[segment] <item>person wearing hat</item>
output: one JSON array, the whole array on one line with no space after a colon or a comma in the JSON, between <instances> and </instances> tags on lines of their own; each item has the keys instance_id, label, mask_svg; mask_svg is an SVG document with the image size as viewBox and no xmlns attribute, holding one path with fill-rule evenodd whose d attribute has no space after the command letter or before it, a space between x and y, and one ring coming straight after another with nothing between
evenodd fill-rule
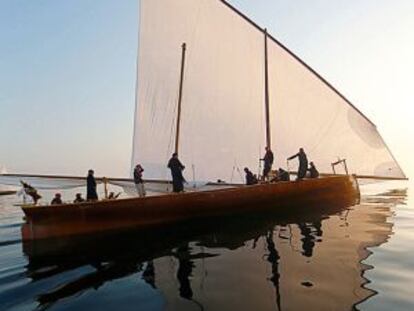
<instances>
[{"instance_id":1,"label":"person wearing hat","mask_svg":"<svg viewBox=\"0 0 414 311\"><path fill-rule=\"evenodd\" d=\"M97 187L96 181L94 177L94 172L91 168L88 172L87 181L87 201L96 201L98 200L97 189L96 191Z\"/></svg>"},{"instance_id":2,"label":"person wearing hat","mask_svg":"<svg viewBox=\"0 0 414 311\"><path fill-rule=\"evenodd\" d=\"M146 193L143 180L143 174L144 170L140 164L137 164L135 168L133 173L134 177L134 181L137 192L140 198L141 197L145 197L146 195Z\"/></svg>"},{"instance_id":3,"label":"person wearing hat","mask_svg":"<svg viewBox=\"0 0 414 311\"><path fill-rule=\"evenodd\" d=\"M61 195L60 193L56 193L55 196L51 202L51 205L59 205L63 203L61 199Z\"/></svg>"},{"instance_id":4,"label":"person wearing hat","mask_svg":"<svg viewBox=\"0 0 414 311\"><path fill-rule=\"evenodd\" d=\"M182 172L185 168L185 167L180 161L178 158L178 154L174 152L171 158L168 163L168 167L171 171L173 187L173 192L174 192L178 193L183 191L184 187L183 183L185 182Z\"/></svg>"}]
</instances>

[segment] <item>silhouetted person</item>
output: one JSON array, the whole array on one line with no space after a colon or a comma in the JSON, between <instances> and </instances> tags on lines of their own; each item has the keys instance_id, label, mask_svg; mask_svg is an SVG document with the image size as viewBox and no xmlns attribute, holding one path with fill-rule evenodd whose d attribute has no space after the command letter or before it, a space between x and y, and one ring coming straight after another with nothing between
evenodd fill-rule
<instances>
[{"instance_id":1,"label":"silhouetted person","mask_svg":"<svg viewBox=\"0 0 414 311\"><path fill-rule=\"evenodd\" d=\"M30 185L22 181L20 181L23 187L23 189L24 193L32 198L35 205L36 205L38 201L41 197L42 196L38 194L36 189Z\"/></svg>"},{"instance_id":2,"label":"silhouetted person","mask_svg":"<svg viewBox=\"0 0 414 311\"><path fill-rule=\"evenodd\" d=\"M87 200L90 201L94 201L98 200L97 189L96 191L97 187L96 181L94 177L94 172L93 170L89 170L88 172L87 181Z\"/></svg>"},{"instance_id":3,"label":"silhouetted person","mask_svg":"<svg viewBox=\"0 0 414 311\"><path fill-rule=\"evenodd\" d=\"M144 170L140 164L137 164L135 168L133 173L134 177L134 181L137 192L140 198L141 197L145 197L146 195L146 193L143 180L143 174Z\"/></svg>"},{"instance_id":4,"label":"silhouetted person","mask_svg":"<svg viewBox=\"0 0 414 311\"><path fill-rule=\"evenodd\" d=\"M84 197L83 199L81 193L77 193L75 197L75 199L73 203L80 203L85 202L85 201Z\"/></svg>"},{"instance_id":5,"label":"silhouetted person","mask_svg":"<svg viewBox=\"0 0 414 311\"><path fill-rule=\"evenodd\" d=\"M257 179L250 170L246 167L244 169L246 181L246 185L253 185L258 183Z\"/></svg>"},{"instance_id":6,"label":"silhouetted person","mask_svg":"<svg viewBox=\"0 0 414 311\"><path fill-rule=\"evenodd\" d=\"M179 161L177 153L173 153L173 154L171 158L168 163L168 167L171 171L173 186L173 192L174 192L178 193L183 191L184 187L183 183L185 182L182 172L185 168L185 166Z\"/></svg>"},{"instance_id":7,"label":"silhouetted person","mask_svg":"<svg viewBox=\"0 0 414 311\"><path fill-rule=\"evenodd\" d=\"M51 205L61 205L63 203L61 198L61 194L60 193L56 193L55 196L51 202Z\"/></svg>"},{"instance_id":8,"label":"silhouetted person","mask_svg":"<svg viewBox=\"0 0 414 311\"><path fill-rule=\"evenodd\" d=\"M263 177L262 177L264 181L267 178L269 173L270 173L274 159L274 157L273 153L269 147L265 147L266 153L265 151L265 156L260 160L264 161Z\"/></svg>"},{"instance_id":9,"label":"silhouetted person","mask_svg":"<svg viewBox=\"0 0 414 311\"><path fill-rule=\"evenodd\" d=\"M300 148L298 153L288 158L288 160L291 160L295 158L296 157L298 157L299 161L299 166L297 178L299 181L299 179L303 179L306 175L306 173L308 169L308 162L307 157L305 153L303 148Z\"/></svg>"},{"instance_id":10,"label":"silhouetted person","mask_svg":"<svg viewBox=\"0 0 414 311\"><path fill-rule=\"evenodd\" d=\"M286 181L290 181L290 177L289 172L281 168L279 168L277 172L277 176L271 180L271 182Z\"/></svg>"},{"instance_id":11,"label":"silhouetted person","mask_svg":"<svg viewBox=\"0 0 414 311\"><path fill-rule=\"evenodd\" d=\"M313 162L310 162L310 166L308 170L310 173L310 178L317 178L319 177L319 173L315 166Z\"/></svg>"}]
</instances>

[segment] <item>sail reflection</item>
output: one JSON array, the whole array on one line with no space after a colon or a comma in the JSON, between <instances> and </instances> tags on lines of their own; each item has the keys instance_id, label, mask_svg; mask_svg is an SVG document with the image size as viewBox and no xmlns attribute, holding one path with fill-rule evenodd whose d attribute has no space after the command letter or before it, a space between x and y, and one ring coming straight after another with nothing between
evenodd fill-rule
<instances>
[{"instance_id":1,"label":"sail reflection","mask_svg":"<svg viewBox=\"0 0 414 311\"><path fill-rule=\"evenodd\" d=\"M350 307L374 293L362 287L365 282L361 275L361 238L366 246L384 243L391 233L392 226L385 223L387 217L377 217L382 223L372 223L372 215L379 213L390 213L390 207L377 211L368 204L349 208L344 206L309 208L309 213L282 219L273 214L248 215L235 218L223 218L149 231L140 231L108 236L97 236L73 240L24 243L24 251L28 258L27 275L35 282L44 279L59 279L62 274L69 271L75 274L72 279L62 281L60 285L45 291L36 297L40 308L46 309L64 299L76 297L90 290L98 291L112 280L123 280L135 274L140 282L163 297L167 310L187 310L219 307L226 309L251 310L255 305L258 310L291 309L309 304L313 309L328 310L325 290L342 291L341 295L335 298L337 304ZM370 230L378 232L374 242ZM344 226L344 216L350 226ZM358 235L358 243L351 238ZM74 273L78 270L87 272Z\"/></svg>"}]
</instances>

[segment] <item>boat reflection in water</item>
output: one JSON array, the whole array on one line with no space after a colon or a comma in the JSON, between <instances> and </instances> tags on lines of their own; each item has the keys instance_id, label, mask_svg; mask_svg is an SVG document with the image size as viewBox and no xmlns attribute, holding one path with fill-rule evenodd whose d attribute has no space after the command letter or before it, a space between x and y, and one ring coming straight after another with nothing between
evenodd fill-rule
<instances>
[{"instance_id":1,"label":"boat reflection in water","mask_svg":"<svg viewBox=\"0 0 414 311\"><path fill-rule=\"evenodd\" d=\"M34 283L47 278L52 286L37 296L38 308L54 306L58 310L63 303L75 306L103 307L99 294L109 293L111 302L119 305L119 310L129 310L128 304L136 309L156 310L350 310L354 305L375 293L364 287L363 271L368 268L359 262L369 255L367 247L383 244L392 233L392 225L387 222L392 201L378 209L378 205L368 202L348 208L342 204L301 209L302 214L283 217L268 213L206 220L157 230L129 232L117 235L97 236L75 239L47 241L25 241L23 247L28 259L27 274ZM312 213L302 213L309 209ZM112 285L116 279L117 286ZM60 281L52 282L55 278Z\"/></svg>"}]
</instances>

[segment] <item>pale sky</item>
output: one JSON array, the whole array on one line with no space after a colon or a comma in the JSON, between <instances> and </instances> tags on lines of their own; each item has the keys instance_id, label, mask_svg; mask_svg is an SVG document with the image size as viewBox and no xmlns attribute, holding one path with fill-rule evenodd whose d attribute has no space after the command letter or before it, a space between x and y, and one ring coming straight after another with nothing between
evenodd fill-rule
<instances>
[{"instance_id":1,"label":"pale sky","mask_svg":"<svg viewBox=\"0 0 414 311\"><path fill-rule=\"evenodd\" d=\"M99 175L116 176L128 176L131 156L135 87L138 20L138 0L75 0L67 1L45 0L0 0L0 165L6 166L9 172L41 173L83 175L92 166ZM336 87L375 123L383 137L409 177L414 177L414 165L412 159L414 130L412 100L412 85L414 70L414 1L410 0L232 0L231 3L271 33Z\"/></svg>"}]
</instances>

